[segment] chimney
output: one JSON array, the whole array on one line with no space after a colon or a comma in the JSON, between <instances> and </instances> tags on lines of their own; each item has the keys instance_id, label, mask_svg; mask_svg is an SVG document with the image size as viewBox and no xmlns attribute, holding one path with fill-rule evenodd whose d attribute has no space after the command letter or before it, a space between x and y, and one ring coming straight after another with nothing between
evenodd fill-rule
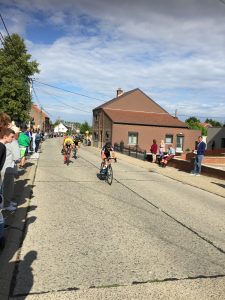
<instances>
[{"instance_id":1,"label":"chimney","mask_svg":"<svg viewBox=\"0 0 225 300\"><path fill-rule=\"evenodd\" d=\"M117 91L117 97L121 96L121 94L122 96L124 92L123 91L121 88L118 88Z\"/></svg>"}]
</instances>

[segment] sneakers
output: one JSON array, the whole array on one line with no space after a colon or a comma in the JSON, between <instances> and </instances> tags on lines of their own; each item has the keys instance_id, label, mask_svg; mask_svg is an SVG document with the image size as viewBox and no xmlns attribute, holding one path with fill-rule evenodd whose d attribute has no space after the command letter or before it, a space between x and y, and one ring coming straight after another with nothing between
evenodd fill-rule
<instances>
[{"instance_id":1,"label":"sneakers","mask_svg":"<svg viewBox=\"0 0 225 300\"><path fill-rule=\"evenodd\" d=\"M3 209L7 211L12 212L16 210L16 207L12 205L9 206L4 208Z\"/></svg>"},{"instance_id":2,"label":"sneakers","mask_svg":"<svg viewBox=\"0 0 225 300\"><path fill-rule=\"evenodd\" d=\"M192 172L191 171L190 175L195 176L196 174Z\"/></svg>"},{"instance_id":3,"label":"sneakers","mask_svg":"<svg viewBox=\"0 0 225 300\"><path fill-rule=\"evenodd\" d=\"M200 174L196 174L196 176L202 176Z\"/></svg>"}]
</instances>

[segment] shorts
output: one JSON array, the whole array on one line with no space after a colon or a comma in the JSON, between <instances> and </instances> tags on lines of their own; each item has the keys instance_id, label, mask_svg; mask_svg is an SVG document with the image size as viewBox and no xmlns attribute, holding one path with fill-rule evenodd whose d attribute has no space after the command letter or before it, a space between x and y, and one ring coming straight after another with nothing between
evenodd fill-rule
<instances>
[{"instance_id":1,"label":"shorts","mask_svg":"<svg viewBox=\"0 0 225 300\"><path fill-rule=\"evenodd\" d=\"M20 147L20 156L21 158L26 156L27 150L27 148L25 147Z\"/></svg>"}]
</instances>

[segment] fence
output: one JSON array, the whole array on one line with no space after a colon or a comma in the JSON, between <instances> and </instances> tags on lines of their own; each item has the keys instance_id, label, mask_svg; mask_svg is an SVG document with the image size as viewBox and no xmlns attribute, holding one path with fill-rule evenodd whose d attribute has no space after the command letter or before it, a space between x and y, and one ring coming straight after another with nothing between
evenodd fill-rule
<instances>
[{"instance_id":1,"label":"fence","mask_svg":"<svg viewBox=\"0 0 225 300\"><path fill-rule=\"evenodd\" d=\"M123 154L140 159L142 160L146 160L147 155L146 154L146 150L142 150L142 149L138 147L138 145L126 147L125 148L123 143L117 144L116 142L114 145L114 150Z\"/></svg>"}]
</instances>

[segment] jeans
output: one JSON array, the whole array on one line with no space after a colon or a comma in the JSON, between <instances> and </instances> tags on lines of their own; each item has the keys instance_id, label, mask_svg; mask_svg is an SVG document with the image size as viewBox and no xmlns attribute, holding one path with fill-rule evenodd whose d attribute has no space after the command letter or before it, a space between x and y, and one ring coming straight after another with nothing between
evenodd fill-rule
<instances>
[{"instance_id":1,"label":"jeans","mask_svg":"<svg viewBox=\"0 0 225 300\"><path fill-rule=\"evenodd\" d=\"M204 155L196 155L194 163L194 173L197 174L197 173L200 174L201 172L201 166Z\"/></svg>"},{"instance_id":2,"label":"jeans","mask_svg":"<svg viewBox=\"0 0 225 300\"><path fill-rule=\"evenodd\" d=\"M4 219L2 214L0 210L0 239L3 237L4 233Z\"/></svg>"}]
</instances>

